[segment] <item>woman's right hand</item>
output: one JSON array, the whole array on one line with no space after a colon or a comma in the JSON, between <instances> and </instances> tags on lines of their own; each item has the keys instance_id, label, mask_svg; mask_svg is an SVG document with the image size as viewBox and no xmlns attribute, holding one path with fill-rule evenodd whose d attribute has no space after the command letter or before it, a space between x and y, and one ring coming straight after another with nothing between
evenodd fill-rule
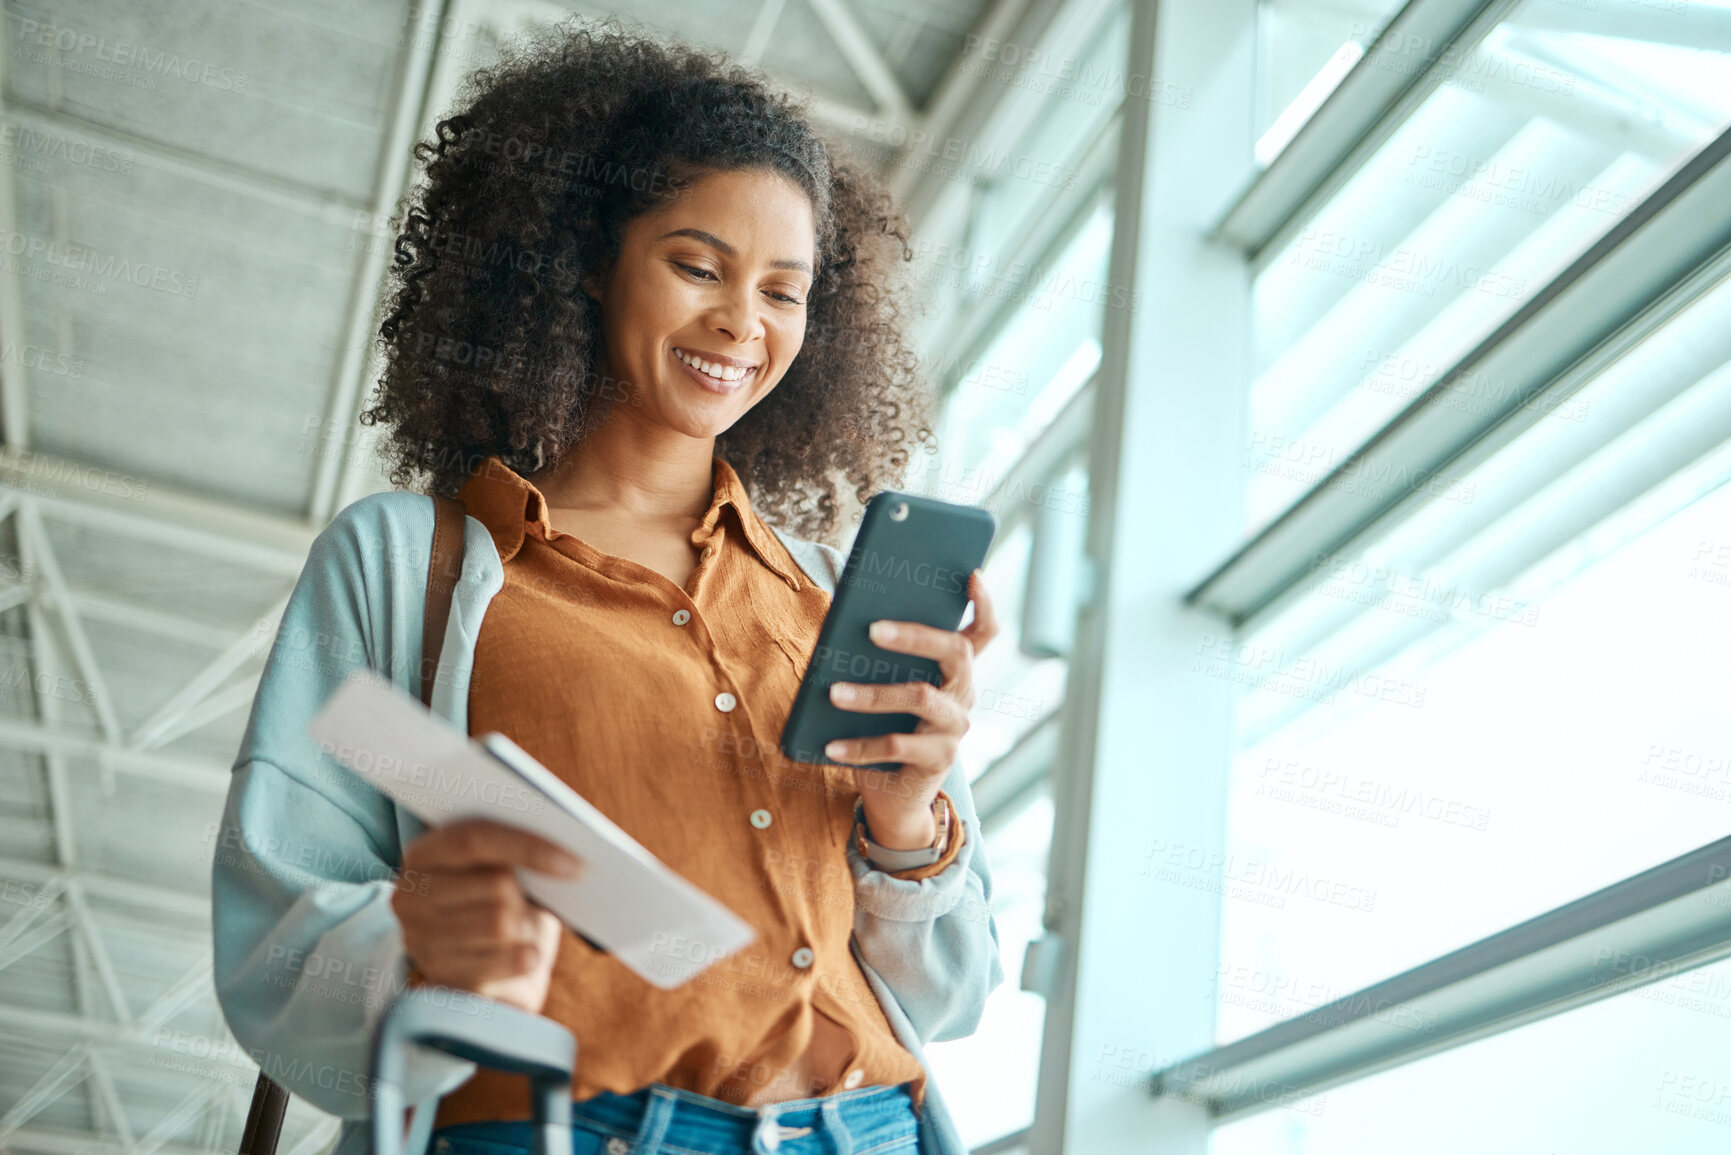
<instances>
[{"instance_id":1,"label":"woman's right hand","mask_svg":"<svg viewBox=\"0 0 1731 1155\"><path fill-rule=\"evenodd\" d=\"M405 847L392 905L401 926L406 955L428 983L467 991L538 1014L546 1003L552 970L564 929L558 917L527 899L513 871L517 866L558 877L573 877L581 870L580 860L547 840L523 830L485 819L469 819L430 830Z\"/></svg>"}]
</instances>

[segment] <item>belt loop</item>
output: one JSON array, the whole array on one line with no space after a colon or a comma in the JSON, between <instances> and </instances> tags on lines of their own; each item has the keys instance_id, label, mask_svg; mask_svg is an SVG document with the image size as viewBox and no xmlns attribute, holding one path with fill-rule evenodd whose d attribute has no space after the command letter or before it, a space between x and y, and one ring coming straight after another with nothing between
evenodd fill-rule
<instances>
[{"instance_id":1,"label":"belt loop","mask_svg":"<svg viewBox=\"0 0 1731 1155\"><path fill-rule=\"evenodd\" d=\"M839 1104L833 1096L827 1096L820 1105L820 1113L836 1147L837 1155L853 1155L853 1146L850 1134L842 1117Z\"/></svg>"},{"instance_id":2,"label":"belt loop","mask_svg":"<svg viewBox=\"0 0 1731 1155\"><path fill-rule=\"evenodd\" d=\"M752 1155L773 1155L779 1146L781 1139L777 1105L773 1103L767 1103L758 1108L759 1118L752 1135Z\"/></svg>"},{"instance_id":3,"label":"belt loop","mask_svg":"<svg viewBox=\"0 0 1731 1155\"><path fill-rule=\"evenodd\" d=\"M650 1090L647 1106L631 1147L632 1155L659 1155L662 1141L670 1125L676 1098L669 1090L655 1085Z\"/></svg>"}]
</instances>

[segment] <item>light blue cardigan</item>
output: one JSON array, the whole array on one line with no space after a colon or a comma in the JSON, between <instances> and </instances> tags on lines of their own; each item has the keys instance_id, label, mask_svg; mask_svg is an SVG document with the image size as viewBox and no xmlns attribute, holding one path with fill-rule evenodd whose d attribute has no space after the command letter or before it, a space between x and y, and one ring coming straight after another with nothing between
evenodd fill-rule
<instances>
[{"instance_id":1,"label":"light blue cardigan","mask_svg":"<svg viewBox=\"0 0 1731 1155\"><path fill-rule=\"evenodd\" d=\"M376 668L418 699L425 590L434 506L426 495L391 491L362 498L343 509L315 539L278 629L234 766L213 864L214 968L218 1000L235 1039L289 1092L343 1119L336 1152L357 1155L366 1150L366 1076L374 1025L408 973L399 928L390 902L402 848L426 829L420 821L319 750L305 725L326 699L358 667ZM965 844L951 865L935 877L912 882L875 869L848 845L856 912L851 948L899 1040L925 1065L922 1042L966 1037L976 1029L988 995L1003 979L983 840L967 780L958 761L942 784L967 828ZM465 732L474 646L488 604L504 580L493 538L479 520L468 517L464 565L454 595L431 707ZM467 1080L474 1064L419 1048L411 1060L406 1101L427 1104ZM919 1143L925 1155L966 1153L933 1079L928 1078ZM813 582L833 594L843 561L839 550L775 532Z\"/></svg>"}]
</instances>

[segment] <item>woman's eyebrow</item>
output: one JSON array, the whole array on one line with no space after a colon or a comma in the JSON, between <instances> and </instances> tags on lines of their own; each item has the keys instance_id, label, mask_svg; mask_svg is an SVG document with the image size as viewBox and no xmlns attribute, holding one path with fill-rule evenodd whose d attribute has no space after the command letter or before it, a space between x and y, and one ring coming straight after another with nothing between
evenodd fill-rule
<instances>
[{"instance_id":1,"label":"woman's eyebrow","mask_svg":"<svg viewBox=\"0 0 1731 1155\"><path fill-rule=\"evenodd\" d=\"M665 239L678 236L689 237L711 246L727 256L738 255L733 246L714 235L703 230L694 228L681 228L662 235L659 239ZM800 270L811 276L813 271L810 264L803 260L787 258L770 262L772 268Z\"/></svg>"}]
</instances>

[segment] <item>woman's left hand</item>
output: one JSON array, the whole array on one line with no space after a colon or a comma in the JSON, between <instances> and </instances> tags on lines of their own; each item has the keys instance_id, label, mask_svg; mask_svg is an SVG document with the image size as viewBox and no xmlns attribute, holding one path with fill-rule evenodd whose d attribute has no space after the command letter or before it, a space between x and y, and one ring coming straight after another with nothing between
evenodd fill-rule
<instances>
[{"instance_id":1,"label":"woman's left hand","mask_svg":"<svg viewBox=\"0 0 1731 1155\"><path fill-rule=\"evenodd\" d=\"M955 759L975 701L973 658L1000 633L996 615L979 569L970 574L969 589L975 617L963 630L949 631L911 622L883 621L871 623L871 640L883 649L937 660L943 677L941 686L921 681L882 685L842 682L831 685L830 699L838 708L867 713L909 713L921 718L913 732L830 742L824 753L842 763L901 762L899 772L854 767L872 840L887 849L921 849L931 845L937 834L931 806Z\"/></svg>"}]
</instances>

